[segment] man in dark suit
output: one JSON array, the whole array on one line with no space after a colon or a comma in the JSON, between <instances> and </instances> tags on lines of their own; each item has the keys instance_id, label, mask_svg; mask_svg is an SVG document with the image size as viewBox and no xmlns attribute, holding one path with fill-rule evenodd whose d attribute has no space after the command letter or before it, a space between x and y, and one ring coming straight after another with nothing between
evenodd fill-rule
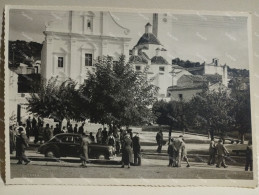
<instances>
[{"instance_id":1,"label":"man in dark suit","mask_svg":"<svg viewBox=\"0 0 259 195\"><path fill-rule=\"evenodd\" d=\"M141 152L140 140L139 135L137 132L136 134L132 139L133 144L134 160L134 165L136 166L140 166L141 164L141 157L140 150Z\"/></svg>"},{"instance_id":2,"label":"man in dark suit","mask_svg":"<svg viewBox=\"0 0 259 195\"><path fill-rule=\"evenodd\" d=\"M162 130L159 130L159 131L156 136L157 146L158 144L157 152L160 153L161 153L163 141L163 135Z\"/></svg>"},{"instance_id":3,"label":"man in dark suit","mask_svg":"<svg viewBox=\"0 0 259 195\"><path fill-rule=\"evenodd\" d=\"M79 128L78 133L82 135L85 133L84 130L84 123L82 123L82 124Z\"/></svg>"},{"instance_id":4,"label":"man in dark suit","mask_svg":"<svg viewBox=\"0 0 259 195\"><path fill-rule=\"evenodd\" d=\"M30 164L30 161L25 154L25 147L26 149L29 145L28 144L28 139L26 135L26 133L23 128L20 127L18 130L18 134L19 133L16 138L16 151L18 160L17 164L22 164L24 160L26 166L29 162Z\"/></svg>"}]
</instances>

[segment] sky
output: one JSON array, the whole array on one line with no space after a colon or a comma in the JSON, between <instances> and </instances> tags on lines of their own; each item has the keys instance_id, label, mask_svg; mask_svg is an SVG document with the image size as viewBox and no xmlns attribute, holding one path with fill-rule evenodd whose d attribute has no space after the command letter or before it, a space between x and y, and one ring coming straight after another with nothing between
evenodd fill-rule
<instances>
[{"instance_id":1,"label":"sky","mask_svg":"<svg viewBox=\"0 0 259 195\"><path fill-rule=\"evenodd\" d=\"M242 16L231 16L226 14L218 15L201 15L200 13L194 14L183 14L161 13L159 16L160 23L158 29L158 38L169 52L172 59L178 57L184 60L189 60L195 62L205 62L210 63L213 58L218 58L220 64L226 64L233 68L248 69L248 43L247 18ZM9 39L12 40L18 40L33 41L41 43L44 41L44 35L45 25L50 21L62 18L63 11L19 10L10 10ZM130 48L132 48L137 42L144 32L144 27L147 22L152 23L152 13L142 13L138 12L134 13L119 13L115 12L111 14L118 24L130 30L129 37L131 37ZM163 25L167 26L165 29Z\"/></svg>"}]
</instances>

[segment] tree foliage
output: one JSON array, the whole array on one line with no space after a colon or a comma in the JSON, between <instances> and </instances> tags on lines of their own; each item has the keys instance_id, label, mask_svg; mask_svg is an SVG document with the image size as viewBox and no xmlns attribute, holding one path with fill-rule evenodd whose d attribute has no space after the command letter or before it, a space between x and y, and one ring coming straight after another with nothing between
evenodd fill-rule
<instances>
[{"instance_id":1,"label":"tree foliage","mask_svg":"<svg viewBox=\"0 0 259 195\"><path fill-rule=\"evenodd\" d=\"M246 133L251 132L251 113L250 94L249 88L250 87L242 85L244 84L242 80L238 79L232 79L233 82L231 86L231 96L234 101L233 117L235 120L235 128L239 133L242 139L244 139L245 132Z\"/></svg>"},{"instance_id":2,"label":"tree foliage","mask_svg":"<svg viewBox=\"0 0 259 195\"><path fill-rule=\"evenodd\" d=\"M164 125L175 126L173 125L179 122L179 118L182 114L182 106L181 102L175 101L166 102L162 100L155 102L152 108L153 114L155 115L156 121L157 124Z\"/></svg>"},{"instance_id":3,"label":"tree foliage","mask_svg":"<svg viewBox=\"0 0 259 195\"><path fill-rule=\"evenodd\" d=\"M88 78L80 88L82 95L86 99L89 106L90 121L113 126L122 126L137 125L142 123L148 121L151 114L149 106L151 105L155 99L154 95L157 91L155 86L150 84L147 80L144 73L138 73L133 70L131 64L125 62L125 57L121 56L118 62L114 64L112 57L107 56L98 59L97 63L95 64L96 70L94 73L88 73Z\"/></svg>"},{"instance_id":4,"label":"tree foliage","mask_svg":"<svg viewBox=\"0 0 259 195\"><path fill-rule=\"evenodd\" d=\"M76 82L70 79L63 81L59 81L57 76L47 81L42 80L40 85L38 90L37 88L37 93L31 93L29 98L27 98L28 104L28 111L33 113L41 117L46 118L52 118L56 120L61 122L65 119L85 120L81 113L82 113L83 109L80 104L82 99L79 94L79 90L76 89Z\"/></svg>"},{"instance_id":5,"label":"tree foliage","mask_svg":"<svg viewBox=\"0 0 259 195\"><path fill-rule=\"evenodd\" d=\"M233 129L235 123L235 119L233 118L234 102L232 98L231 99L227 91L218 91L220 92L212 91L208 91L206 92L196 96L190 101L188 106L189 108L189 112L188 116L192 115L195 116L192 120L195 120L201 124L203 124L202 126L211 130L219 133L223 136ZM189 116L188 119L189 121Z\"/></svg>"}]
</instances>

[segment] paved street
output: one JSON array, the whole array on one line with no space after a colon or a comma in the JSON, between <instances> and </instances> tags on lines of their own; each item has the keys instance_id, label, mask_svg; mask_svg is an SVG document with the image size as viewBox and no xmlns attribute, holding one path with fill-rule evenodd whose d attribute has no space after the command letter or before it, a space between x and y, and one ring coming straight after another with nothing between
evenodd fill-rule
<instances>
[{"instance_id":1,"label":"paved street","mask_svg":"<svg viewBox=\"0 0 259 195\"><path fill-rule=\"evenodd\" d=\"M245 172L244 167L236 166L230 166L226 169L222 168L219 169L214 166L209 166L204 163L191 163L191 168L186 168L185 162L181 168L177 168L167 167L168 160L147 159L143 159L142 166L131 166L131 169L125 168L120 168L119 162L120 158L118 157L112 161L109 161L109 163L92 161L87 168L80 167L80 161L76 159L72 162L64 162L65 159L58 162L45 161L43 160L37 161L33 161L27 165L17 165L15 160L11 160L11 177L44 178L54 178L52 177L61 178L146 178L144 179L153 178L182 178L189 179L193 178L200 179L252 179L253 175L252 172Z\"/></svg>"},{"instance_id":2,"label":"paved street","mask_svg":"<svg viewBox=\"0 0 259 195\"><path fill-rule=\"evenodd\" d=\"M149 132L141 131L140 136L143 151L142 156L143 154L142 166L132 166L130 169L126 168L122 169L120 163L121 157L117 157L109 161L94 160L85 168L81 167L79 158L63 158L59 161L52 159L47 159L41 154L37 154L37 146L32 146L26 150L26 155L33 161L27 165L17 165L16 163L15 154L11 155L11 177L44 178L54 177L59 178L138 178L143 178L147 179L158 178L181 178L190 179L194 178L199 179L252 179L253 173L244 171L244 157L233 157L226 162L230 166L225 169L206 165L209 139L205 136L192 135L186 134L184 136L186 140L188 149L189 159L191 164L191 168L186 168L185 162L181 168L174 168L168 167L167 145L164 146L161 154L156 153L157 146L155 140L156 132ZM227 146L236 148L243 145L232 144ZM172 135L178 137L181 133L175 133ZM167 133L165 133L165 139L167 139ZM35 139L31 138L31 143Z\"/></svg>"}]
</instances>

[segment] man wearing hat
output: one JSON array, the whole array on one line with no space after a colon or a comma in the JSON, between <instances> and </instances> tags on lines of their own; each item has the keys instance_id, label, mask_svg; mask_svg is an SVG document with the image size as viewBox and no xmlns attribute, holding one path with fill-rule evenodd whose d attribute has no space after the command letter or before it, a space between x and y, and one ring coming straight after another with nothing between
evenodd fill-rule
<instances>
[{"instance_id":1,"label":"man wearing hat","mask_svg":"<svg viewBox=\"0 0 259 195\"><path fill-rule=\"evenodd\" d=\"M132 139L133 146L134 158L134 165L136 166L140 166L141 164L141 156L140 152L141 148L140 144L139 133L136 133L134 137Z\"/></svg>"},{"instance_id":2,"label":"man wearing hat","mask_svg":"<svg viewBox=\"0 0 259 195\"><path fill-rule=\"evenodd\" d=\"M28 139L26 135L26 130L25 132L24 128L20 127L19 129L18 127L18 134L16 138L16 153L18 160L17 164L22 164L24 160L26 166L29 162L30 164L30 161L25 154L25 147L26 149L29 145L28 144Z\"/></svg>"},{"instance_id":3,"label":"man wearing hat","mask_svg":"<svg viewBox=\"0 0 259 195\"><path fill-rule=\"evenodd\" d=\"M221 139L219 139L218 144L216 146L217 154L218 154L217 158L218 156L218 161L216 167L219 168L221 167L221 165L225 168L227 168L228 167L225 162L225 156L229 154L229 153L223 143L223 140Z\"/></svg>"},{"instance_id":4,"label":"man wearing hat","mask_svg":"<svg viewBox=\"0 0 259 195\"><path fill-rule=\"evenodd\" d=\"M167 152L169 157L169 163L168 167L172 167L174 163L174 154L175 152L173 144L174 140L174 138L171 138L170 141L169 145L168 143L168 148Z\"/></svg>"}]
</instances>

